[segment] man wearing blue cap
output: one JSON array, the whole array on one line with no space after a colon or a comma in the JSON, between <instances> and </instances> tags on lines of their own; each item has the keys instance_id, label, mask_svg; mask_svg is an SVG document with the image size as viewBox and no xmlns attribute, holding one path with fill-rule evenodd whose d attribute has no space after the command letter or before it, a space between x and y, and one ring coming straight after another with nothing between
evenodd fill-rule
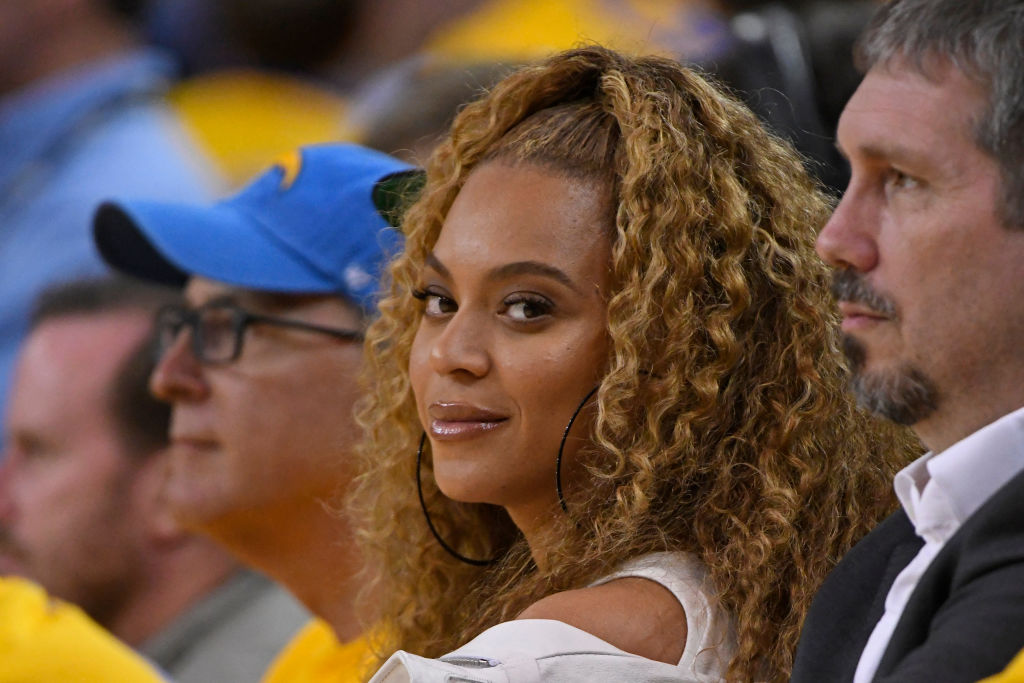
<instances>
[{"instance_id":1,"label":"man wearing blue cap","mask_svg":"<svg viewBox=\"0 0 1024 683\"><path fill-rule=\"evenodd\" d=\"M183 286L188 306L164 308L156 320L162 343L161 358L151 380L151 391L174 406L171 427L172 458L166 493L182 523L221 542L243 560L285 584L323 623L312 624L285 653L266 680L300 680L347 671L356 680L365 648L353 607L361 559L353 552L345 525L331 504L352 478L346 451L358 437L351 413L356 396L364 320L372 312L379 273L388 257L400 247L400 237L384 218L416 176L412 168L387 156L351 144L306 147L284 159L234 197L207 208L140 202L106 203L97 212L93 229L99 251L112 266L137 277Z\"/></svg>"}]
</instances>

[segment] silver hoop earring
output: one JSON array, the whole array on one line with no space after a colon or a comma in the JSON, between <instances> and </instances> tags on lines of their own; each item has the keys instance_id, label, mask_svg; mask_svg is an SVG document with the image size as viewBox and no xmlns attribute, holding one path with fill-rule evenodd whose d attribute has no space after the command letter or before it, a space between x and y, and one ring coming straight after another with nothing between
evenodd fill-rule
<instances>
[{"instance_id":1,"label":"silver hoop earring","mask_svg":"<svg viewBox=\"0 0 1024 683\"><path fill-rule=\"evenodd\" d=\"M500 557L496 556L490 559L476 559L467 557L458 552L443 540L434 525L429 514L422 489L421 472L421 465L426 436L425 432L421 435L416 458L416 475L417 491L422 511L430 532L445 551L462 562L475 566L488 566L497 562Z\"/></svg>"},{"instance_id":2,"label":"silver hoop earring","mask_svg":"<svg viewBox=\"0 0 1024 683\"><path fill-rule=\"evenodd\" d=\"M569 420L567 425L563 433L556 458L556 464L555 481L557 497L562 510L566 513L569 512L566 502L564 498L561 477L561 467L563 456L564 447L571 428L582 409L590 399L597 392L599 385L593 388L583 399L578 406Z\"/></svg>"}]
</instances>

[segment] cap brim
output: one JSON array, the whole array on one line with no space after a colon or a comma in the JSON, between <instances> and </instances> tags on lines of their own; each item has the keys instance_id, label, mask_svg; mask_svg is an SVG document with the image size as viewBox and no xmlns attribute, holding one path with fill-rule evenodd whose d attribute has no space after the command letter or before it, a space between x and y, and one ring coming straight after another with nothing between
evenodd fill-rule
<instances>
[{"instance_id":1,"label":"cap brim","mask_svg":"<svg viewBox=\"0 0 1024 683\"><path fill-rule=\"evenodd\" d=\"M252 226L252 220L228 206L199 207L187 205L144 201L104 202L95 213L93 225L95 243L103 259L115 269L139 278L180 287L192 276L200 276L241 287L269 291L305 293L333 293L336 283L325 277L278 242L273 241Z\"/></svg>"},{"instance_id":2,"label":"cap brim","mask_svg":"<svg viewBox=\"0 0 1024 683\"><path fill-rule=\"evenodd\" d=\"M372 200L377 211L389 225L395 228L401 228L401 223L407 210L418 198L426 184L426 173L421 169L410 169L392 173L378 180L372 191Z\"/></svg>"}]
</instances>

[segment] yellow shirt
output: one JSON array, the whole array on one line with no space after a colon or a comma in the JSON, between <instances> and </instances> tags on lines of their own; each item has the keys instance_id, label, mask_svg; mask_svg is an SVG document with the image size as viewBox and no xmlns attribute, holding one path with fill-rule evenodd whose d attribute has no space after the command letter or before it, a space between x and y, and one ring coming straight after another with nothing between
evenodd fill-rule
<instances>
[{"instance_id":1,"label":"yellow shirt","mask_svg":"<svg viewBox=\"0 0 1024 683\"><path fill-rule=\"evenodd\" d=\"M1024 651L1021 651L1010 663L1005 670L998 674L984 679L979 683L1024 683Z\"/></svg>"},{"instance_id":2,"label":"yellow shirt","mask_svg":"<svg viewBox=\"0 0 1024 683\"><path fill-rule=\"evenodd\" d=\"M368 639L364 636L346 643L339 643L330 627L323 620L313 619L298 633L275 660L263 678L262 683L358 683L364 680L367 674L365 670L370 652Z\"/></svg>"},{"instance_id":3,"label":"yellow shirt","mask_svg":"<svg viewBox=\"0 0 1024 683\"><path fill-rule=\"evenodd\" d=\"M708 3L696 0L485 0L479 7L443 26L427 42L426 53L456 61L531 61L582 43L596 42L625 52L656 53L673 57L699 58L715 52L727 34L726 23L705 7Z\"/></svg>"},{"instance_id":4,"label":"yellow shirt","mask_svg":"<svg viewBox=\"0 0 1024 683\"><path fill-rule=\"evenodd\" d=\"M164 680L146 661L95 623L78 608L51 598L39 587L23 579L11 577L0 577L0 683L158 683Z\"/></svg>"},{"instance_id":5,"label":"yellow shirt","mask_svg":"<svg viewBox=\"0 0 1024 683\"><path fill-rule=\"evenodd\" d=\"M304 145L355 139L356 133L346 122L347 105L340 96L297 78L264 72L245 70L227 70L193 77L176 84L169 94L169 102L197 146L204 151L231 189L240 187L282 155Z\"/></svg>"}]
</instances>

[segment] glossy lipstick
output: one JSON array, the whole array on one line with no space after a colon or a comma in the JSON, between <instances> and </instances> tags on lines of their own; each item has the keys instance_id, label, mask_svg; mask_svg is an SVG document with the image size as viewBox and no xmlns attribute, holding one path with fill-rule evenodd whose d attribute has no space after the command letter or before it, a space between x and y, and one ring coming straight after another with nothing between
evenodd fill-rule
<instances>
[{"instance_id":1,"label":"glossy lipstick","mask_svg":"<svg viewBox=\"0 0 1024 683\"><path fill-rule=\"evenodd\" d=\"M466 403L456 402L435 402L428 407L428 414L430 418L429 431L432 437L442 440L454 440L474 437L501 427L507 420L506 416L492 410Z\"/></svg>"}]
</instances>

